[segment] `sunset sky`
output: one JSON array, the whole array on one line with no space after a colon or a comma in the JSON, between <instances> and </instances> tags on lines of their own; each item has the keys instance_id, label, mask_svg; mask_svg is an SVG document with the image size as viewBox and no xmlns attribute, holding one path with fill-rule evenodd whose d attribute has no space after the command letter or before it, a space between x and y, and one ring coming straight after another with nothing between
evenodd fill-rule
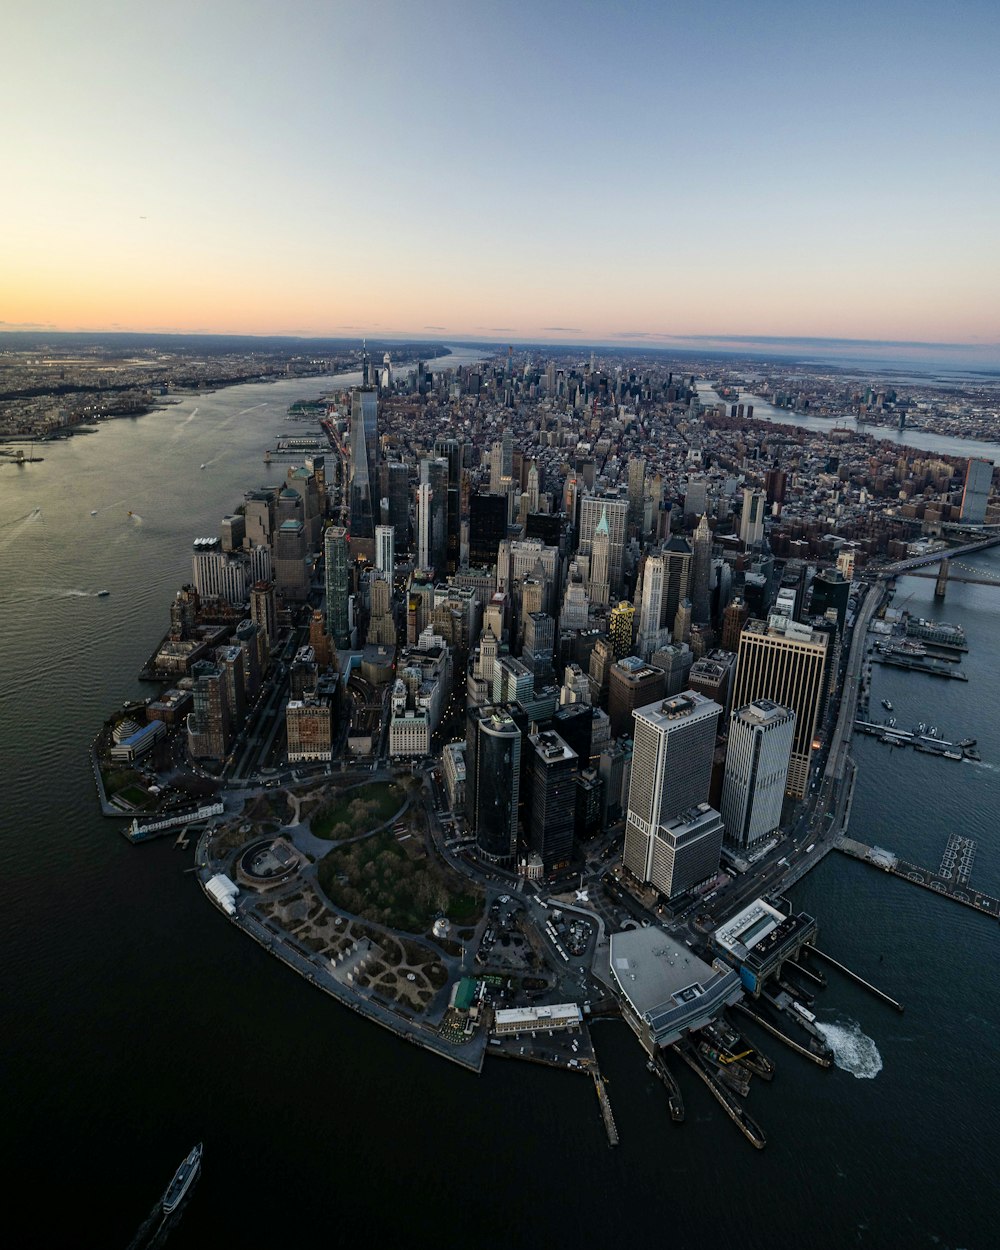
<instances>
[{"instance_id":1,"label":"sunset sky","mask_svg":"<svg viewBox=\"0 0 1000 1250\"><path fill-rule=\"evenodd\" d=\"M105 329L640 342L682 335L816 336L993 344L1000 342L1000 2L837 0L493 3L182 0L34 0L8 7L4 19L0 328Z\"/></svg>"}]
</instances>

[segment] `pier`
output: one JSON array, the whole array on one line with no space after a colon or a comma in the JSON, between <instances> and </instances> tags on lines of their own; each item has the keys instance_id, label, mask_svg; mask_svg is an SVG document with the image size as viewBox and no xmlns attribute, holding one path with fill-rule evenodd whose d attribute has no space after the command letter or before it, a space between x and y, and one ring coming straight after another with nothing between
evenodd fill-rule
<instances>
[{"instance_id":1,"label":"pier","mask_svg":"<svg viewBox=\"0 0 1000 1250\"><path fill-rule=\"evenodd\" d=\"M606 1132L608 1137L609 1146L617 1146L619 1142L619 1137L603 1077L595 1063L590 1069L594 1083Z\"/></svg>"},{"instance_id":2,"label":"pier","mask_svg":"<svg viewBox=\"0 0 1000 1250\"><path fill-rule=\"evenodd\" d=\"M647 1065L648 1069L661 1080L667 1090L671 1119L678 1123L683 1121L685 1117L685 1109L680 1090L661 1053L656 1053Z\"/></svg>"},{"instance_id":3,"label":"pier","mask_svg":"<svg viewBox=\"0 0 1000 1250\"><path fill-rule=\"evenodd\" d=\"M890 746L911 747L920 752L959 762L966 758L977 759L978 755L970 746L952 742L923 731L922 727L912 730L903 730L889 723L871 721L859 718L854 723L854 731L873 737Z\"/></svg>"},{"instance_id":4,"label":"pier","mask_svg":"<svg viewBox=\"0 0 1000 1250\"><path fill-rule=\"evenodd\" d=\"M820 1066L826 1068L832 1066L832 1057L829 1053L819 1054L791 1038L768 1020L756 1013L744 1003L735 1003L733 1009L745 1015L766 1031L798 1053Z\"/></svg>"},{"instance_id":5,"label":"pier","mask_svg":"<svg viewBox=\"0 0 1000 1250\"><path fill-rule=\"evenodd\" d=\"M699 1059L689 1043L675 1043L672 1048L692 1070L706 1085L727 1114L756 1149L763 1149L766 1144L766 1138L758 1125L747 1113L737 1099L735 1095L718 1084Z\"/></svg>"},{"instance_id":6,"label":"pier","mask_svg":"<svg viewBox=\"0 0 1000 1250\"><path fill-rule=\"evenodd\" d=\"M804 949L818 956L840 971L849 978L866 989L881 1000L901 1013L905 1010L903 1005L881 990L815 946L807 945Z\"/></svg>"},{"instance_id":7,"label":"pier","mask_svg":"<svg viewBox=\"0 0 1000 1250\"><path fill-rule=\"evenodd\" d=\"M875 653L870 657L871 661L885 665L924 673L930 675L962 681L968 681L968 676L961 670L950 666L947 660L928 657L918 657L893 653L883 654Z\"/></svg>"},{"instance_id":8,"label":"pier","mask_svg":"<svg viewBox=\"0 0 1000 1250\"><path fill-rule=\"evenodd\" d=\"M992 917L1000 919L1000 901L969 886L965 874L961 880L956 877L948 877L900 859L893 852L877 847L873 847L842 836L835 844L836 849L853 858L860 860L891 874Z\"/></svg>"}]
</instances>

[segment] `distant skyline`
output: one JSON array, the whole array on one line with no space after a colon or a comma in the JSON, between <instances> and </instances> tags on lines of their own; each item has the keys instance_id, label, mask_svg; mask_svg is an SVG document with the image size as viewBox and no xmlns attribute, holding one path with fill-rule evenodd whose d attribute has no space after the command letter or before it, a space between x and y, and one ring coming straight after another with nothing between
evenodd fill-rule
<instances>
[{"instance_id":1,"label":"distant skyline","mask_svg":"<svg viewBox=\"0 0 1000 1250\"><path fill-rule=\"evenodd\" d=\"M784 0L759 3L472 3L217 3L42 0L9 13L2 99L9 120L2 151L7 190L0 244L0 329L32 329L436 338L697 347L870 340L894 347L968 345L972 358L996 357L1000 339L1000 257L995 206L1000 200L1000 86L992 60L1000 39L1000 6L989 0L942 6L914 0L811 6Z\"/></svg>"}]
</instances>

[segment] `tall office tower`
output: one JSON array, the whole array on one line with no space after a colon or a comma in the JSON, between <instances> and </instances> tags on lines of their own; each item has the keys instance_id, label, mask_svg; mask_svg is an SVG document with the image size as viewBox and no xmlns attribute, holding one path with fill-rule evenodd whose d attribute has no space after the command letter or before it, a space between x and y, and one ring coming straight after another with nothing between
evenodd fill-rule
<instances>
[{"instance_id":1,"label":"tall office tower","mask_svg":"<svg viewBox=\"0 0 1000 1250\"><path fill-rule=\"evenodd\" d=\"M679 605L682 601L692 596L693 556L688 541L679 535L667 540L660 553L664 566L664 582L661 624L672 630Z\"/></svg>"},{"instance_id":2,"label":"tall office tower","mask_svg":"<svg viewBox=\"0 0 1000 1250\"><path fill-rule=\"evenodd\" d=\"M560 630L586 629L588 623L590 603L581 574L570 571L559 617Z\"/></svg>"},{"instance_id":3,"label":"tall office tower","mask_svg":"<svg viewBox=\"0 0 1000 1250\"><path fill-rule=\"evenodd\" d=\"M463 445L459 440L452 438L438 438L434 444L434 456L447 460L446 558L446 569L448 573L454 573L459 565L461 522L461 488L463 469Z\"/></svg>"},{"instance_id":4,"label":"tall office tower","mask_svg":"<svg viewBox=\"0 0 1000 1250\"><path fill-rule=\"evenodd\" d=\"M254 584L250 591L250 606L251 620L264 631L267 647L273 646L277 639L277 619L274 582L262 581Z\"/></svg>"},{"instance_id":5,"label":"tall office tower","mask_svg":"<svg viewBox=\"0 0 1000 1250\"><path fill-rule=\"evenodd\" d=\"M272 577L272 559L270 547L255 545L250 548L249 555L248 577L251 584L260 581L270 581Z\"/></svg>"},{"instance_id":6,"label":"tall office tower","mask_svg":"<svg viewBox=\"0 0 1000 1250\"><path fill-rule=\"evenodd\" d=\"M547 730L528 734L526 746L527 757L525 775L525 833L528 846L541 857L545 874L550 874L568 866L572 856L575 823L577 755L557 732Z\"/></svg>"},{"instance_id":7,"label":"tall office tower","mask_svg":"<svg viewBox=\"0 0 1000 1250\"><path fill-rule=\"evenodd\" d=\"M469 559L471 566L491 568L496 564L499 544L507 537L507 501L505 496L489 494L475 494L470 497Z\"/></svg>"},{"instance_id":8,"label":"tall office tower","mask_svg":"<svg viewBox=\"0 0 1000 1250\"><path fill-rule=\"evenodd\" d=\"M628 506L627 498L587 495L580 501L579 550L582 555L591 555L594 536L602 518L606 518L609 534L609 577L611 593L617 596L621 594L623 583L623 568Z\"/></svg>"},{"instance_id":9,"label":"tall office tower","mask_svg":"<svg viewBox=\"0 0 1000 1250\"><path fill-rule=\"evenodd\" d=\"M226 701L228 706L231 725L242 726L246 712L246 680L243 650L239 645L227 645L215 648L215 662L221 670L226 692Z\"/></svg>"},{"instance_id":10,"label":"tall office tower","mask_svg":"<svg viewBox=\"0 0 1000 1250\"><path fill-rule=\"evenodd\" d=\"M647 463L644 457L637 457L630 460L628 464L628 487L629 523L642 529L643 523Z\"/></svg>"},{"instance_id":11,"label":"tall office tower","mask_svg":"<svg viewBox=\"0 0 1000 1250\"><path fill-rule=\"evenodd\" d=\"M689 688L718 703L723 709L723 720L728 717L731 701L733 679L735 671L736 653L715 648L696 660L690 669L688 681Z\"/></svg>"},{"instance_id":12,"label":"tall office tower","mask_svg":"<svg viewBox=\"0 0 1000 1250\"><path fill-rule=\"evenodd\" d=\"M383 492L388 504L386 522L393 527L395 547L396 551L410 551L409 489L409 470L406 464L399 462L389 462L385 467Z\"/></svg>"},{"instance_id":13,"label":"tall office tower","mask_svg":"<svg viewBox=\"0 0 1000 1250\"><path fill-rule=\"evenodd\" d=\"M496 706L471 709L467 717L466 744L466 806L468 822L480 853L493 862L510 863L516 855L521 749L521 732L507 708Z\"/></svg>"},{"instance_id":14,"label":"tall office tower","mask_svg":"<svg viewBox=\"0 0 1000 1250\"><path fill-rule=\"evenodd\" d=\"M492 700L494 704L510 704L530 702L534 691L534 676L531 670L519 659L509 655L505 655L497 658L494 664L494 676Z\"/></svg>"},{"instance_id":15,"label":"tall office tower","mask_svg":"<svg viewBox=\"0 0 1000 1250\"><path fill-rule=\"evenodd\" d=\"M513 480L513 432L508 429L503 432L501 439L493 443L490 452L490 494L506 494Z\"/></svg>"},{"instance_id":16,"label":"tall office tower","mask_svg":"<svg viewBox=\"0 0 1000 1250\"><path fill-rule=\"evenodd\" d=\"M687 689L688 677L694 661L693 653L687 643L675 642L666 645L655 652L651 658L650 663L664 672L666 679L665 697L672 697Z\"/></svg>"},{"instance_id":17,"label":"tall office tower","mask_svg":"<svg viewBox=\"0 0 1000 1250\"><path fill-rule=\"evenodd\" d=\"M741 708L760 699L768 699L795 712L795 729L786 785L787 793L796 798L804 798L808 785L810 763L814 737L819 727L825 692L823 677L827 656L828 636L808 626L772 614L769 622L753 619L748 622L740 636L733 706Z\"/></svg>"},{"instance_id":18,"label":"tall office tower","mask_svg":"<svg viewBox=\"0 0 1000 1250\"><path fill-rule=\"evenodd\" d=\"M664 558L659 555L652 555L646 558L643 568L636 651L646 661L667 639L663 637L663 609L665 574Z\"/></svg>"},{"instance_id":19,"label":"tall office tower","mask_svg":"<svg viewBox=\"0 0 1000 1250\"><path fill-rule=\"evenodd\" d=\"M245 494L245 535L250 544L269 546L273 539L277 493L277 489L262 489Z\"/></svg>"},{"instance_id":20,"label":"tall office tower","mask_svg":"<svg viewBox=\"0 0 1000 1250\"><path fill-rule=\"evenodd\" d=\"M591 565L589 591L591 601L596 604L608 604L610 597L610 533L605 509L594 532L591 547Z\"/></svg>"},{"instance_id":21,"label":"tall office tower","mask_svg":"<svg viewBox=\"0 0 1000 1250\"><path fill-rule=\"evenodd\" d=\"M766 506L766 499L764 493L756 490L743 489L743 501L740 525L740 541L747 547L759 545L763 536L764 517Z\"/></svg>"},{"instance_id":22,"label":"tall office tower","mask_svg":"<svg viewBox=\"0 0 1000 1250\"><path fill-rule=\"evenodd\" d=\"M666 899L674 898L715 876L719 870L724 831L721 815L707 802L703 802L658 825L646 845L647 857L644 867L645 875L639 879L652 886ZM637 855L642 848L634 845L633 850Z\"/></svg>"},{"instance_id":23,"label":"tall office tower","mask_svg":"<svg viewBox=\"0 0 1000 1250\"><path fill-rule=\"evenodd\" d=\"M395 531L393 525L378 525L376 529L376 567L391 584L394 576L395 560L395 545L394 541Z\"/></svg>"},{"instance_id":24,"label":"tall office tower","mask_svg":"<svg viewBox=\"0 0 1000 1250\"><path fill-rule=\"evenodd\" d=\"M231 737L231 720L227 697L227 681L221 665L207 660L199 660L190 667L193 684L193 708L186 721L188 749L193 758L221 760L228 754Z\"/></svg>"},{"instance_id":25,"label":"tall office tower","mask_svg":"<svg viewBox=\"0 0 1000 1250\"><path fill-rule=\"evenodd\" d=\"M537 682L551 680L553 675L553 658L555 643L555 620L545 612L532 612L527 615L524 622L524 642L521 660L532 670Z\"/></svg>"},{"instance_id":26,"label":"tall office tower","mask_svg":"<svg viewBox=\"0 0 1000 1250\"><path fill-rule=\"evenodd\" d=\"M327 529L324 540L325 564L327 631L335 648L342 649L350 647L348 556L348 534L344 527L331 526Z\"/></svg>"},{"instance_id":27,"label":"tall office tower","mask_svg":"<svg viewBox=\"0 0 1000 1250\"><path fill-rule=\"evenodd\" d=\"M692 478L687 482L684 498L684 516L685 522L690 523L697 517L705 514L707 510L707 482L701 478Z\"/></svg>"},{"instance_id":28,"label":"tall office tower","mask_svg":"<svg viewBox=\"0 0 1000 1250\"><path fill-rule=\"evenodd\" d=\"M308 645L313 652L317 668L324 671L331 666L333 658L333 652L330 638L326 630L325 616L321 610L315 608L310 616L309 627L309 640Z\"/></svg>"},{"instance_id":29,"label":"tall office tower","mask_svg":"<svg viewBox=\"0 0 1000 1250\"><path fill-rule=\"evenodd\" d=\"M233 514L223 518L220 525L220 535L223 552L230 553L242 550L246 534L246 527L245 516L238 514Z\"/></svg>"},{"instance_id":30,"label":"tall office tower","mask_svg":"<svg viewBox=\"0 0 1000 1250\"><path fill-rule=\"evenodd\" d=\"M993 462L983 459L971 458L968 462L965 478L961 508L961 521L971 524L983 524L985 520L986 508L992 484Z\"/></svg>"},{"instance_id":31,"label":"tall office tower","mask_svg":"<svg viewBox=\"0 0 1000 1250\"><path fill-rule=\"evenodd\" d=\"M706 801L709 793L718 719L722 708L693 691L636 708L634 719L633 752L629 786L624 857L624 865L639 881L650 881L655 836L659 827Z\"/></svg>"},{"instance_id":32,"label":"tall office tower","mask_svg":"<svg viewBox=\"0 0 1000 1250\"><path fill-rule=\"evenodd\" d=\"M672 634L674 641L680 643L689 643L691 639L692 625L692 604L690 599L686 598L679 603L674 620Z\"/></svg>"},{"instance_id":33,"label":"tall office tower","mask_svg":"<svg viewBox=\"0 0 1000 1250\"><path fill-rule=\"evenodd\" d=\"M740 634L748 617L748 610L744 601L737 597L729 603L723 613L722 636L722 644L725 651L738 652Z\"/></svg>"},{"instance_id":34,"label":"tall office tower","mask_svg":"<svg viewBox=\"0 0 1000 1250\"><path fill-rule=\"evenodd\" d=\"M760 699L734 712L730 722L721 805L721 811L727 840L742 848L753 846L780 825L787 776L794 735L795 712L766 699Z\"/></svg>"},{"instance_id":35,"label":"tall office tower","mask_svg":"<svg viewBox=\"0 0 1000 1250\"><path fill-rule=\"evenodd\" d=\"M632 716L634 710L662 697L665 689L665 677L663 671L643 662L638 656L628 656L612 665L609 677L608 706L611 734L615 737L633 733Z\"/></svg>"},{"instance_id":36,"label":"tall office tower","mask_svg":"<svg viewBox=\"0 0 1000 1250\"><path fill-rule=\"evenodd\" d=\"M838 570L820 570L813 579L812 585L811 613L814 617L823 616L829 608L836 612L838 628L842 635L845 629L851 586L850 581L845 579Z\"/></svg>"},{"instance_id":37,"label":"tall office tower","mask_svg":"<svg viewBox=\"0 0 1000 1250\"><path fill-rule=\"evenodd\" d=\"M532 460L528 472L527 486L528 506L528 513L537 513L539 508L540 492L539 475L537 461Z\"/></svg>"},{"instance_id":38,"label":"tall office tower","mask_svg":"<svg viewBox=\"0 0 1000 1250\"><path fill-rule=\"evenodd\" d=\"M635 609L632 603L622 600L612 608L608 620L608 635L615 659L623 659L633 653L633 635L635 619Z\"/></svg>"},{"instance_id":39,"label":"tall office tower","mask_svg":"<svg viewBox=\"0 0 1000 1250\"><path fill-rule=\"evenodd\" d=\"M711 589L712 567L711 558L712 536L706 515L702 515L693 537L693 571L692 610L693 621L702 624L710 622L711 614Z\"/></svg>"},{"instance_id":40,"label":"tall office tower","mask_svg":"<svg viewBox=\"0 0 1000 1250\"><path fill-rule=\"evenodd\" d=\"M445 575L447 566L448 520L448 461L444 458L420 461L420 484L429 484L432 491L430 503L430 565L441 578Z\"/></svg>"},{"instance_id":41,"label":"tall office tower","mask_svg":"<svg viewBox=\"0 0 1000 1250\"><path fill-rule=\"evenodd\" d=\"M352 390L351 429L350 437L351 451L350 494L349 499L352 548L357 555L374 560L374 531L377 508L379 473L378 410L377 393L374 389L363 387Z\"/></svg>"},{"instance_id":42,"label":"tall office tower","mask_svg":"<svg viewBox=\"0 0 1000 1250\"><path fill-rule=\"evenodd\" d=\"M588 680L591 692L591 703L595 706L607 708L611 669L615 659L613 648L609 639L599 638L595 644L591 653L588 671Z\"/></svg>"},{"instance_id":43,"label":"tall office tower","mask_svg":"<svg viewBox=\"0 0 1000 1250\"><path fill-rule=\"evenodd\" d=\"M301 699L290 699L286 705L286 732L289 763L295 763L313 760L327 760L331 759L332 737L332 717L331 706L328 699L306 696Z\"/></svg>"},{"instance_id":44,"label":"tall office tower","mask_svg":"<svg viewBox=\"0 0 1000 1250\"><path fill-rule=\"evenodd\" d=\"M309 590L309 572L306 560L306 540L304 527L301 521L286 520L277 528L273 549L272 563L276 587L286 600L301 602L307 598Z\"/></svg>"},{"instance_id":45,"label":"tall office tower","mask_svg":"<svg viewBox=\"0 0 1000 1250\"><path fill-rule=\"evenodd\" d=\"M426 573L433 573L432 538L433 519L432 514L433 490L429 483L421 482L417 489L417 568Z\"/></svg>"},{"instance_id":46,"label":"tall office tower","mask_svg":"<svg viewBox=\"0 0 1000 1250\"><path fill-rule=\"evenodd\" d=\"M846 581L850 582L854 576L856 555L856 551L854 547L844 547L838 553L836 567Z\"/></svg>"},{"instance_id":47,"label":"tall office tower","mask_svg":"<svg viewBox=\"0 0 1000 1250\"><path fill-rule=\"evenodd\" d=\"M299 495L302 501L302 519L306 534L307 550L314 551L322 529L322 511L319 486L316 475L305 466L288 468L286 475L286 489L293 491Z\"/></svg>"},{"instance_id":48,"label":"tall office tower","mask_svg":"<svg viewBox=\"0 0 1000 1250\"><path fill-rule=\"evenodd\" d=\"M262 674L265 670L267 657L264 631L250 619L244 619L237 627L234 633L234 643L243 650L243 669L247 700L252 703L260 688Z\"/></svg>"}]
</instances>

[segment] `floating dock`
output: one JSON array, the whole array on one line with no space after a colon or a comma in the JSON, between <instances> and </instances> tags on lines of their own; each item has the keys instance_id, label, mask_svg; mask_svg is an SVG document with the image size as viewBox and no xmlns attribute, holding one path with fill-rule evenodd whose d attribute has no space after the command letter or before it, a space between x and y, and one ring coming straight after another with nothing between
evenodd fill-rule
<instances>
[{"instance_id":1,"label":"floating dock","mask_svg":"<svg viewBox=\"0 0 1000 1250\"><path fill-rule=\"evenodd\" d=\"M861 843L846 837L841 837L834 845L836 849L849 856L858 859L893 875L897 876L982 913L1000 919L1000 901L969 886L966 879L960 882L955 875L949 878L898 858L893 852Z\"/></svg>"}]
</instances>

